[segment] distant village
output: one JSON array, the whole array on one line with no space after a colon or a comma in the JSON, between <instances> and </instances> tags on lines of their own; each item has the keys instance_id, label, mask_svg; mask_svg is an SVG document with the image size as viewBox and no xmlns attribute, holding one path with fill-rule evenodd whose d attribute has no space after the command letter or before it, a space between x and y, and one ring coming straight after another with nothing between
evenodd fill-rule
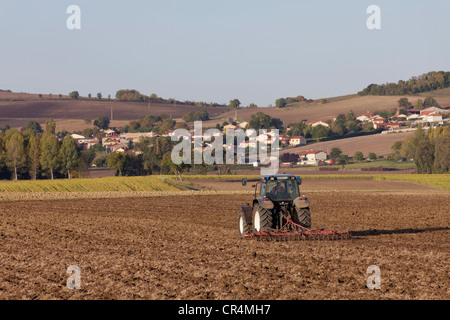
<instances>
[{"instance_id":1,"label":"distant village","mask_svg":"<svg viewBox=\"0 0 450 320\"><path fill-rule=\"evenodd\" d=\"M445 125L449 120L444 118L450 111L445 109L441 109L436 107L432 107L422 110L409 110L407 114L400 114L399 112L387 119L369 111L355 118L361 123L370 123L373 127L382 133L410 131L415 129L419 123L424 125L437 126ZM123 153L131 151L138 155L141 151L134 150L130 150L132 145L146 138L172 137L174 130L170 130L162 134L157 134L153 132L121 133L117 132L113 129L102 130L105 136L102 139L85 137L79 134L70 134L81 150L89 150L93 145L101 144L107 153ZM329 159L329 155L324 150L311 148L313 149L297 152L299 165L309 165L316 166L320 164L333 164L333 161ZM279 134L279 141L280 149L286 149L304 146L308 144L307 139L303 136L291 136L289 134L293 127L287 127L284 134ZM274 134L269 131L256 137L256 142L248 141L244 141L239 146L223 144L224 149L232 149L235 153L239 147L248 150L248 148L257 148L257 143L264 142L263 146L272 142L275 138ZM223 126L223 133L230 129L249 129L249 123L244 121L242 122L234 121ZM330 127L330 121L326 122L320 121L304 121L305 124L313 127L322 126L328 128ZM211 142L203 141L200 152L213 148ZM194 134L194 130L190 130L192 142L197 138ZM251 160L248 162L258 165ZM201 133L204 135L206 130Z\"/></svg>"}]
</instances>

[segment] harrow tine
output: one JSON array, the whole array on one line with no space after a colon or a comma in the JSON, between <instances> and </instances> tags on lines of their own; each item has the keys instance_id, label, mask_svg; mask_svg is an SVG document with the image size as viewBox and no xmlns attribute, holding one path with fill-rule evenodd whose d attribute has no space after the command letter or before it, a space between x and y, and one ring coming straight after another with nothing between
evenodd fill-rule
<instances>
[{"instance_id":1,"label":"harrow tine","mask_svg":"<svg viewBox=\"0 0 450 320\"><path fill-rule=\"evenodd\" d=\"M263 230L252 235L248 235L247 239L254 238L258 241L285 242L293 240L296 241L313 241L317 240L324 241L329 241L346 240L351 239L351 235L348 231L332 229L332 228L323 227L317 230L311 230L304 227L296 224L289 219L288 223L278 230L274 229L268 230Z\"/></svg>"}]
</instances>

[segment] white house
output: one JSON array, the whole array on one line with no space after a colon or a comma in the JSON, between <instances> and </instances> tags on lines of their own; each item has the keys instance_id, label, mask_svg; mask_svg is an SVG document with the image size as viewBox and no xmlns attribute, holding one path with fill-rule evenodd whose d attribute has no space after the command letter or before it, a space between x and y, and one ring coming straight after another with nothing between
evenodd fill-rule
<instances>
[{"instance_id":1,"label":"white house","mask_svg":"<svg viewBox=\"0 0 450 320\"><path fill-rule=\"evenodd\" d=\"M297 146L306 145L307 143L307 141L305 137L301 136L292 136L289 142L290 146Z\"/></svg>"},{"instance_id":2,"label":"white house","mask_svg":"<svg viewBox=\"0 0 450 320\"><path fill-rule=\"evenodd\" d=\"M315 127L319 125L323 126L328 128L329 126L329 124L325 122L321 121L306 121L305 123L312 126L313 127Z\"/></svg>"},{"instance_id":3,"label":"white house","mask_svg":"<svg viewBox=\"0 0 450 320\"><path fill-rule=\"evenodd\" d=\"M325 161L327 158L327 153L321 150L311 150L307 151L303 151L297 154L299 155L301 160L301 164L310 165L318 165L321 161Z\"/></svg>"},{"instance_id":4,"label":"white house","mask_svg":"<svg viewBox=\"0 0 450 320\"><path fill-rule=\"evenodd\" d=\"M244 129L250 124L247 122L241 122L243 123L239 123L239 128Z\"/></svg>"},{"instance_id":5,"label":"white house","mask_svg":"<svg viewBox=\"0 0 450 320\"><path fill-rule=\"evenodd\" d=\"M358 121L362 122L367 121L371 121L371 119L373 116L373 114L369 111L364 114L356 118Z\"/></svg>"},{"instance_id":6,"label":"white house","mask_svg":"<svg viewBox=\"0 0 450 320\"><path fill-rule=\"evenodd\" d=\"M428 115L423 119L427 122L441 122L443 119L442 115L434 113Z\"/></svg>"},{"instance_id":7,"label":"white house","mask_svg":"<svg viewBox=\"0 0 450 320\"><path fill-rule=\"evenodd\" d=\"M75 134L71 134L71 136L74 140L85 139L85 137L81 135Z\"/></svg>"},{"instance_id":8,"label":"white house","mask_svg":"<svg viewBox=\"0 0 450 320\"><path fill-rule=\"evenodd\" d=\"M419 116L423 121L428 122L441 122L443 119L442 115L435 112L431 110L427 111L422 111L420 115Z\"/></svg>"}]
</instances>

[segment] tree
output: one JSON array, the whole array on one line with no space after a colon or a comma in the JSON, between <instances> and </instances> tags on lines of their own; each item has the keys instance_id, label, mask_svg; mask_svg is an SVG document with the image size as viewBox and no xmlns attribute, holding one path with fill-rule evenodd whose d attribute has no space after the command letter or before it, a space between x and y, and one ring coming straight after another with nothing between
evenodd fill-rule
<instances>
[{"instance_id":1,"label":"tree","mask_svg":"<svg viewBox=\"0 0 450 320\"><path fill-rule=\"evenodd\" d=\"M360 151L356 151L358 152L355 152L353 159L356 161L360 161L364 160L364 157L362 152Z\"/></svg>"},{"instance_id":2,"label":"tree","mask_svg":"<svg viewBox=\"0 0 450 320\"><path fill-rule=\"evenodd\" d=\"M368 154L368 159L372 160L376 160L377 159L377 155L375 153L371 152Z\"/></svg>"},{"instance_id":3,"label":"tree","mask_svg":"<svg viewBox=\"0 0 450 320\"><path fill-rule=\"evenodd\" d=\"M94 120L94 125L99 128L104 130L108 129L110 123L110 119L108 117L104 116L100 117L98 117L98 118Z\"/></svg>"},{"instance_id":4,"label":"tree","mask_svg":"<svg viewBox=\"0 0 450 320\"><path fill-rule=\"evenodd\" d=\"M47 120L45 126L45 133L53 134L53 136L56 132L56 124L53 119L49 119L51 120Z\"/></svg>"},{"instance_id":5,"label":"tree","mask_svg":"<svg viewBox=\"0 0 450 320\"><path fill-rule=\"evenodd\" d=\"M33 121L29 121L27 125L26 126L22 128L22 132L23 132L28 129L30 129L33 133L38 134L43 132L41 125L37 122Z\"/></svg>"},{"instance_id":6,"label":"tree","mask_svg":"<svg viewBox=\"0 0 450 320\"><path fill-rule=\"evenodd\" d=\"M77 167L79 163L79 158L78 153L77 146L74 140L71 135L66 135L63 140L61 148L59 153L60 155L61 173L67 173L68 178L71 179L71 171Z\"/></svg>"},{"instance_id":7,"label":"tree","mask_svg":"<svg viewBox=\"0 0 450 320\"><path fill-rule=\"evenodd\" d=\"M359 125L353 110L352 110L347 114L346 119L345 126L347 130L351 131L351 130L355 131L355 132L359 130Z\"/></svg>"},{"instance_id":8,"label":"tree","mask_svg":"<svg viewBox=\"0 0 450 320\"><path fill-rule=\"evenodd\" d=\"M349 162L349 156L347 155L342 155L342 154L338 156L336 160L338 165L341 165L343 170L345 168L345 164L346 166Z\"/></svg>"},{"instance_id":9,"label":"tree","mask_svg":"<svg viewBox=\"0 0 450 320\"><path fill-rule=\"evenodd\" d=\"M331 151L330 155L330 159L333 159L334 160L338 158L342 153L341 149L337 148L333 148Z\"/></svg>"},{"instance_id":10,"label":"tree","mask_svg":"<svg viewBox=\"0 0 450 320\"><path fill-rule=\"evenodd\" d=\"M114 152L114 153L109 154L107 158L107 164L108 168L115 170L117 175L122 176L123 170L126 162L126 158L123 154L118 152Z\"/></svg>"},{"instance_id":11,"label":"tree","mask_svg":"<svg viewBox=\"0 0 450 320\"><path fill-rule=\"evenodd\" d=\"M38 136L33 134L30 138L28 145L28 153L30 174L31 174L33 180L37 180L37 173L39 169L40 163L40 140Z\"/></svg>"},{"instance_id":12,"label":"tree","mask_svg":"<svg viewBox=\"0 0 450 320\"><path fill-rule=\"evenodd\" d=\"M400 98L398 101L398 106L401 110L402 108L405 109L411 109L413 107L411 103L409 102L408 98Z\"/></svg>"},{"instance_id":13,"label":"tree","mask_svg":"<svg viewBox=\"0 0 450 320\"><path fill-rule=\"evenodd\" d=\"M54 178L54 171L58 169L59 163L59 144L57 139L55 135L49 132L45 132L40 141L41 147L40 151L41 155L41 159L40 163L43 170L49 170L52 181Z\"/></svg>"},{"instance_id":14,"label":"tree","mask_svg":"<svg viewBox=\"0 0 450 320\"><path fill-rule=\"evenodd\" d=\"M435 156L434 144L433 144L428 135L426 135L423 129L421 124L419 124L418 128L415 132L414 135L407 139L403 146L403 151L410 160L412 158L415 164L417 173L432 173L433 171Z\"/></svg>"},{"instance_id":15,"label":"tree","mask_svg":"<svg viewBox=\"0 0 450 320\"><path fill-rule=\"evenodd\" d=\"M206 121L210 119L209 117L209 113L204 109L197 112L191 112L183 116L183 120L186 122L202 121Z\"/></svg>"},{"instance_id":16,"label":"tree","mask_svg":"<svg viewBox=\"0 0 450 320\"><path fill-rule=\"evenodd\" d=\"M182 181L183 181L182 177L182 173L186 167L186 165L182 163L178 165L173 162L171 157L171 153L167 152L169 153L164 154L161 164L161 170L162 172L167 173L171 172L171 173L175 174L176 178L181 180Z\"/></svg>"},{"instance_id":17,"label":"tree","mask_svg":"<svg viewBox=\"0 0 450 320\"><path fill-rule=\"evenodd\" d=\"M287 104L287 103L286 99L282 98L278 99L276 101L276 107L278 108L282 108L286 106Z\"/></svg>"},{"instance_id":18,"label":"tree","mask_svg":"<svg viewBox=\"0 0 450 320\"><path fill-rule=\"evenodd\" d=\"M426 97L423 103L423 107L425 108L434 107L440 108L440 104L437 102L435 98L431 97Z\"/></svg>"},{"instance_id":19,"label":"tree","mask_svg":"<svg viewBox=\"0 0 450 320\"><path fill-rule=\"evenodd\" d=\"M235 99L231 100L229 105L230 107L230 108L234 109L238 108L241 104L241 103L238 99Z\"/></svg>"},{"instance_id":20,"label":"tree","mask_svg":"<svg viewBox=\"0 0 450 320\"><path fill-rule=\"evenodd\" d=\"M342 136L345 132L345 125L343 123L336 120L337 121L333 121L331 125L331 130L334 134L338 136Z\"/></svg>"},{"instance_id":21,"label":"tree","mask_svg":"<svg viewBox=\"0 0 450 320\"><path fill-rule=\"evenodd\" d=\"M100 93L97 93L97 97L100 101L102 98L102 93L98 92Z\"/></svg>"},{"instance_id":22,"label":"tree","mask_svg":"<svg viewBox=\"0 0 450 320\"><path fill-rule=\"evenodd\" d=\"M370 132L375 130L373 123L368 121L364 121L362 125L362 130L366 132Z\"/></svg>"},{"instance_id":23,"label":"tree","mask_svg":"<svg viewBox=\"0 0 450 320\"><path fill-rule=\"evenodd\" d=\"M418 99L414 107L415 110L420 110L424 109L424 103L422 99Z\"/></svg>"},{"instance_id":24,"label":"tree","mask_svg":"<svg viewBox=\"0 0 450 320\"><path fill-rule=\"evenodd\" d=\"M264 129L277 129L282 130L283 126L283 122L280 119L276 118L272 118L268 115L265 114L261 112L256 113L251 116L250 124L250 128L257 130ZM226 125L225 123L222 125Z\"/></svg>"},{"instance_id":25,"label":"tree","mask_svg":"<svg viewBox=\"0 0 450 320\"><path fill-rule=\"evenodd\" d=\"M316 139L318 141L321 139L328 137L328 136L330 133L330 129L326 127L321 125L318 125L313 128L312 127L311 133L312 137Z\"/></svg>"},{"instance_id":26,"label":"tree","mask_svg":"<svg viewBox=\"0 0 450 320\"><path fill-rule=\"evenodd\" d=\"M14 179L18 181L18 170L26 166L26 156L24 144L24 139L20 133L16 132L9 139L6 144L6 164L14 173Z\"/></svg>"},{"instance_id":27,"label":"tree","mask_svg":"<svg viewBox=\"0 0 450 320\"><path fill-rule=\"evenodd\" d=\"M74 91L70 93L69 92L69 96L73 99L78 99L79 97L80 96L78 91Z\"/></svg>"},{"instance_id":28,"label":"tree","mask_svg":"<svg viewBox=\"0 0 450 320\"><path fill-rule=\"evenodd\" d=\"M90 92L88 95L89 100L90 99L92 98L92 94Z\"/></svg>"},{"instance_id":29,"label":"tree","mask_svg":"<svg viewBox=\"0 0 450 320\"><path fill-rule=\"evenodd\" d=\"M448 135L443 135L437 138L435 144L435 150L434 171L436 173L450 173L450 134L446 134Z\"/></svg>"},{"instance_id":30,"label":"tree","mask_svg":"<svg viewBox=\"0 0 450 320\"><path fill-rule=\"evenodd\" d=\"M299 155L294 153L284 153L281 157L281 162L284 163L297 163L299 158Z\"/></svg>"}]
</instances>

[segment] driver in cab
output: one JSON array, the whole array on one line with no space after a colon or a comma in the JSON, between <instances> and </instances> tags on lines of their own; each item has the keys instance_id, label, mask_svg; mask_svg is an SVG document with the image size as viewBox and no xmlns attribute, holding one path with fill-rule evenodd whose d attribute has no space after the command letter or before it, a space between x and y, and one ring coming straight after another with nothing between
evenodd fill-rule
<instances>
[{"instance_id":1,"label":"driver in cab","mask_svg":"<svg viewBox=\"0 0 450 320\"><path fill-rule=\"evenodd\" d=\"M286 190L285 189L281 184L281 182L277 182L277 183L272 189L270 193L273 195L278 195L276 194L282 193Z\"/></svg>"}]
</instances>

